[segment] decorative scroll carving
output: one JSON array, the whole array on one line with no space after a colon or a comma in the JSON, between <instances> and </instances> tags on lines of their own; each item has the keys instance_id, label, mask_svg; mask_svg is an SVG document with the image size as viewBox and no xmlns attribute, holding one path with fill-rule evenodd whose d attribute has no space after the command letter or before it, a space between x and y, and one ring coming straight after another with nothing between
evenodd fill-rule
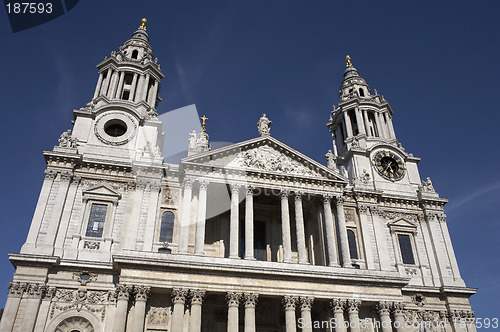
<instances>
[{"instance_id":1,"label":"decorative scroll carving","mask_svg":"<svg viewBox=\"0 0 500 332\"><path fill-rule=\"evenodd\" d=\"M244 301L245 299L244 305L245 303L245 308L255 308L258 301L258 298L259 294L251 293L245 293L244 296Z\"/></svg>"},{"instance_id":2,"label":"decorative scroll carving","mask_svg":"<svg viewBox=\"0 0 500 332\"><path fill-rule=\"evenodd\" d=\"M147 299L150 293L150 287L141 285L139 286L134 286L135 298L136 301L147 301Z\"/></svg>"},{"instance_id":3,"label":"decorative scroll carving","mask_svg":"<svg viewBox=\"0 0 500 332\"><path fill-rule=\"evenodd\" d=\"M204 295L205 297L206 291L204 290L196 289L192 289L190 290L191 300L191 304L197 304L201 305L203 301Z\"/></svg>"},{"instance_id":4,"label":"decorative scroll carving","mask_svg":"<svg viewBox=\"0 0 500 332\"><path fill-rule=\"evenodd\" d=\"M77 279L83 287L84 286L90 282L96 281L98 276L97 274L88 272L89 271L82 271L80 272L74 272L73 275L73 279Z\"/></svg>"},{"instance_id":5,"label":"decorative scroll carving","mask_svg":"<svg viewBox=\"0 0 500 332\"><path fill-rule=\"evenodd\" d=\"M21 297L27 288L29 284L17 282L10 282L8 286L9 290L9 296L20 297Z\"/></svg>"},{"instance_id":6,"label":"decorative scroll carving","mask_svg":"<svg viewBox=\"0 0 500 332\"><path fill-rule=\"evenodd\" d=\"M333 311L336 312L343 312L346 305L346 300L337 298L336 299L332 299L332 300L330 303L331 306Z\"/></svg>"},{"instance_id":7,"label":"decorative scroll carving","mask_svg":"<svg viewBox=\"0 0 500 332\"><path fill-rule=\"evenodd\" d=\"M187 294L188 296L189 291L188 289L178 288L174 288L172 291L171 298L172 296L172 301L174 304L181 303L179 304L184 304L186 300Z\"/></svg>"},{"instance_id":8,"label":"decorative scroll carving","mask_svg":"<svg viewBox=\"0 0 500 332\"><path fill-rule=\"evenodd\" d=\"M268 146L261 146L256 148L245 151L239 153L236 160L237 165L242 167L253 168L268 171L281 172L298 175L306 175L311 176L315 174L312 171L306 167L293 160L289 157L282 154Z\"/></svg>"},{"instance_id":9,"label":"decorative scroll carving","mask_svg":"<svg viewBox=\"0 0 500 332\"><path fill-rule=\"evenodd\" d=\"M306 310L310 311L312 307L313 301L314 303L314 298L312 297L300 297L301 309L302 310Z\"/></svg>"},{"instance_id":10,"label":"decorative scroll carving","mask_svg":"<svg viewBox=\"0 0 500 332\"><path fill-rule=\"evenodd\" d=\"M96 241L86 241L88 240L84 241L83 249L95 250L99 250L100 248L100 242Z\"/></svg>"},{"instance_id":11,"label":"decorative scroll carving","mask_svg":"<svg viewBox=\"0 0 500 332\"><path fill-rule=\"evenodd\" d=\"M51 320L54 316L56 311L61 311L76 310L78 313L82 310L87 310L93 313L101 313L101 321L104 321L106 310L106 305L109 303L108 292L104 291L88 291L84 289L75 290L67 289L56 289L53 301L54 303L51 308L50 315Z\"/></svg>"},{"instance_id":12,"label":"decorative scroll carving","mask_svg":"<svg viewBox=\"0 0 500 332\"><path fill-rule=\"evenodd\" d=\"M349 299L346 306L347 306L349 313L357 313L359 312L359 308L361 304L361 301L357 299Z\"/></svg>"},{"instance_id":13,"label":"decorative scroll carving","mask_svg":"<svg viewBox=\"0 0 500 332\"><path fill-rule=\"evenodd\" d=\"M285 310L295 310L297 301L298 299L297 297L288 295L285 295L283 299L283 303Z\"/></svg>"},{"instance_id":14,"label":"decorative scroll carving","mask_svg":"<svg viewBox=\"0 0 500 332\"><path fill-rule=\"evenodd\" d=\"M233 292L228 292L226 295L226 300L229 307L235 307L239 306L239 303L242 298L242 294L241 293Z\"/></svg>"}]
</instances>

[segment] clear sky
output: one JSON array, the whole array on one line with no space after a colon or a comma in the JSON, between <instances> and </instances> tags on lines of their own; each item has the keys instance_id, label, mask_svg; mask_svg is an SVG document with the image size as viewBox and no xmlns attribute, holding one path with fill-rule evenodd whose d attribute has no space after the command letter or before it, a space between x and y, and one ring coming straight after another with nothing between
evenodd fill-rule
<instances>
[{"instance_id":1,"label":"clear sky","mask_svg":"<svg viewBox=\"0 0 500 332\"><path fill-rule=\"evenodd\" d=\"M500 279L499 249L500 157L497 139L500 126L498 103L500 8L498 0L466 1L376 1L298 0L156 1L81 1L73 10L57 19L26 31L12 33L5 13L0 13L0 79L2 154L1 224L0 241L0 306L4 306L9 282L14 271L7 257L6 252L18 252L26 237L42 183L45 164L41 151L52 149L61 133L71 127L72 109L83 107L92 97L98 76L95 65L120 46L136 29L142 17L147 17L150 42L166 76L162 83L159 114L194 103L200 113L208 115L207 130L213 141L237 142L258 136L256 123L263 112L273 121L271 135L320 162L332 143L326 125L332 104L339 102L338 91L345 65L344 56L350 54L353 63L372 89L376 88L393 105L396 135L407 151L423 159L419 165L421 178L431 177L438 193L450 199L445 211L461 272L468 286L480 289L471 299L477 317L499 317Z\"/></svg>"}]
</instances>

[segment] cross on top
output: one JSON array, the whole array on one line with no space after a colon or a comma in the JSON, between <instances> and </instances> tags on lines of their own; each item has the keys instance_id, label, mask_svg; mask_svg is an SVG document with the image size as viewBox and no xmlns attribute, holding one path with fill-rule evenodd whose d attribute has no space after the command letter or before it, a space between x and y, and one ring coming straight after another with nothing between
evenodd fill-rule
<instances>
[{"instance_id":1,"label":"cross on top","mask_svg":"<svg viewBox=\"0 0 500 332\"><path fill-rule=\"evenodd\" d=\"M204 131L205 133L206 129L206 120L208 120L208 118L204 115L201 117L199 118L203 121L202 124L202 131Z\"/></svg>"}]
</instances>

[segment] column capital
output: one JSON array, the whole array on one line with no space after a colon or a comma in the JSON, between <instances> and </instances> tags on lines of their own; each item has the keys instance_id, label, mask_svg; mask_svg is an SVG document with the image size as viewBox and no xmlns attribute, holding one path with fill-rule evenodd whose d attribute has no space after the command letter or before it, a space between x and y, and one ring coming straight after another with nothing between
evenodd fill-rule
<instances>
[{"instance_id":1,"label":"column capital","mask_svg":"<svg viewBox=\"0 0 500 332\"><path fill-rule=\"evenodd\" d=\"M181 303L179 304L184 304L186 300L187 294L188 296L189 291L188 289L180 288L173 288L171 295L172 299L172 301L174 304Z\"/></svg>"},{"instance_id":2,"label":"column capital","mask_svg":"<svg viewBox=\"0 0 500 332\"><path fill-rule=\"evenodd\" d=\"M298 299L297 297L289 295L285 295L283 298L283 303L285 310L295 310L297 301Z\"/></svg>"},{"instance_id":3,"label":"column capital","mask_svg":"<svg viewBox=\"0 0 500 332\"><path fill-rule=\"evenodd\" d=\"M71 181L72 177L72 172L68 171L62 171L60 174L60 180L63 181L67 181L67 182Z\"/></svg>"},{"instance_id":4,"label":"column capital","mask_svg":"<svg viewBox=\"0 0 500 332\"><path fill-rule=\"evenodd\" d=\"M325 204L330 204L333 197L333 195L329 194L324 194L322 197L324 205Z\"/></svg>"},{"instance_id":5,"label":"column capital","mask_svg":"<svg viewBox=\"0 0 500 332\"><path fill-rule=\"evenodd\" d=\"M349 299L347 302L347 306L349 313L358 313L359 311L359 306L361 305L361 301L357 299Z\"/></svg>"},{"instance_id":6,"label":"column capital","mask_svg":"<svg viewBox=\"0 0 500 332\"><path fill-rule=\"evenodd\" d=\"M54 180L57 175L57 171L52 170L48 169L46 171L45 169L44 175L45 179L52 180Z\"/></svg>"},{"instance_id":7,"label":"column capital","mask_svg":"<svg viewBox=\"0 0 500 332\"><path fill-rule=\"evenodd\" d=\"M332 308L332 310L336 313L343 312L346 306L346 301L345 299L335 298L333 298L330 304Z\"/></svg>"},{"instance_id":8,"label":"column capital","mask_svg":"<svg viewBox=\"0 0 500 332\"><path fill-rule=\"evenodd\" d=\"M237 292L228 292L226 295L226 300L229 307L238 307L239 305L239 303L242 298L242 294Z\"/></svg>"},{"instance_id":9,"label":"column capital","mask_svg":"<svg viewBox=\"0 0 500 332\"><path fill-rule=\"evenodd\" d=\"M199 184L199 189L202 190L207 190L208 185L210 182L209 180L205 179L200 179L198 180Z\"/></svg>"},{"instance_id":10,"label":"column capital","mask_svg":"<svg viewBox=\"0 0 500 332\"><path fill-rule=\"evenodd\" d=\"M245 307L246 308L255 308L256 305L258 301L259 294L254 293L250 292L252 293L244 293L244 297L245 303L244 301Z\"/></svg>"},{"instance_id":11,"label":"column capital","mask_svg":"<svg viewBox=\"0 0 500 332\"><path fill-rule=\"evenodd\" d=\"M47 288L42 298L48 300L50 300L55 296L57 289L56 287L47 287Z\"/></svg>"},{"instance_id":12,"label":"column capital","mask_svg":"<svg viewBox=\"0 0 500 332\"><path fill-rule=\"evenodd\" d=\"M193 180L189 178L185 178L183 181L182 186L185 189L191 189L193 184Z\"/></svg>"},{"instance_id":13,"label":"column capital","mask_svg":"<svg viewBox=\"0 0 500 332\"><path fill-rule=\"evenodd\" d=\"M253 192L255 188L255 186L251 185L246 185L245 188L247 197L249 195L253 196L254 192Z\"/></svg>"},{"instance_id":14,"label":"column capital","mask_svg":"<svg viewBox=\"0 0 500 332\"><path fill-rule=\"evenodd\" d=\"M302 311L306 310L310 311L313 303L314 301L314 297L300 297L301 309Z\"/></svg>"},{"instance_id":15,"label":"column capital","mask_svg":"<svg viewBox=\"0 0 500 332\"><path fill-rule=\"evenodd\" d=\"M282 200L287 199L288 199L289 193L290 195L290 190L282 188L280 188L280 196Z\"/></svg>"},{"instance_id":16,"label":"column capital","mask_svg":"<svg viewBox=\"0 0 500 332\"><path fill-rule=\"evenodd\" d=\"M133 288L131 286L123 284L117 284L116 287L116 295L118 300L127 300L128 302L130 294Z\"/></svg>"},{"instance_id":17,"label":"column capital","mask_svg":"<svg viewBox=\"0 0 500 332\"><path fill-rule=\"evenodd\" d=\"M147 299L150 293L150 287L148 286L138 285L140 286L134 286L135 298L136 301L147 301Z\"/></svg>"},{"instance_id":18,"label":"column capital","mask_svg":"<svg viewBox=\"0 0 500 332\"><path fill-rule=\"evenodd\" d=\"M229 186L230 184L231 193L234 194L239 194L240 189L241 185L237 183L230 183Z\"/></svg>"},{"instance_id":19,"label":"column capital","mask_svg":"<svg viewBox=\"0 0 500 332\"><path fill-rule=\"evenodd\" d=\"M369 205L365 204L362 204L358 203L358 209L360 214L367 214L368 212Z\"/></svg>"},{"instance_id":20,"label":"column capital","mask_svg":"<svg viewBox=\"0 0 500 332\"><path fill-rule=\"evenodd\" d=\"M335 195L334 198L335 196L335 200L337 205L341 205L343 204L345 200L344 196L340 195Z\"/></svg>"},{"instance_id":21,"label":"column capital","mask_svg":"<svg viewBox=\"0 0 500 332\"><path fill-rule=\"evenodd\" d=\"M405 306L403 302L393 302L392 307L393 313L396 315L400 315L405 313Z\"/></svg>"},{"instance_id":22,"label":"column capital","mask_svg":"<svg viewBox=\"0 0 500 332\"><path fill-rule=\"evenodd\" d=\"M377 303L376 308L376 309L380 315L385 315L385 314L389 315L391 307L391 302L381 301Z\"/></svg>"},{"instance_id":23,"label":"column capital","mask_svg":"<svg viewBox=\"0 0 500 332\"><path fill-rule=\"evenodd\" d=\"M26 290L26 294L31 298L42 298L42 297L46 291L46 285L43 285L34 283L30 283L27 288Z\"/></svg>"},{"instance_id":24,"label":"column capital","mask_svg":"<svg viewBox=\"0 0 500 332\"><path fill-rule=\"evenodd\" d=\"M304 191L294 191L294 197L295 201L297 201L301 200L303 195L304 195Z\"/></svg>"},{"instance_id":25,"label":"column capital","mask_svg":"<svg viewBox=\"0 0 500 332\"><path fill-rule=\"evenodd\" d=\"M204 295L205 297L206 292L205 290L197 289L192 289L190 290L191 300L191 304L197 304L201 305L203 301Z\"/></svg>"},{"instance_id":26,"label":"column capital","mask_svg":"<svg viewBox=\"0 0 500 332\"><path fill-rule=\"evenodd\" d=\"M8 286L9 290L9 296L20 297L21 297L26 290L28 286L28 284L26 283L14 282L10 282Z\"/></svg>"}]
</instances>

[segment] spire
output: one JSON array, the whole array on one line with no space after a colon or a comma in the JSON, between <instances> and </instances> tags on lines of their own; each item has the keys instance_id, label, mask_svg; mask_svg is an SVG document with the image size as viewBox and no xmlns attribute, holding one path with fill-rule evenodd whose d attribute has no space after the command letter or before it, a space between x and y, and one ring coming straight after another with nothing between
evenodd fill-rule
<instances>
[{"instance_id":1,"label":"spire","mask_svg":"<svg viewBox=\"0 0 500 332\"><path fill-rule=\"evenodd\" d=\"M146 30L147 20L146 18L142 18L140 26L139 25L138 30Z\"/></svg>"},{"instance_id":2,"label":"spire","mask_svg":"<svg viewBox=\"0 0 500 332\"><path fill-rule=\"evenodd\" d=\"M366 97L370 96L370 90L368 85L364 79L360 76L356 68L352 64L350 54L345 57L346 62L346 66L342 83L340 87L339 93L339 97L343 100L351 99L356 96L359 97Z\"/></svg>"}]
</instances>

